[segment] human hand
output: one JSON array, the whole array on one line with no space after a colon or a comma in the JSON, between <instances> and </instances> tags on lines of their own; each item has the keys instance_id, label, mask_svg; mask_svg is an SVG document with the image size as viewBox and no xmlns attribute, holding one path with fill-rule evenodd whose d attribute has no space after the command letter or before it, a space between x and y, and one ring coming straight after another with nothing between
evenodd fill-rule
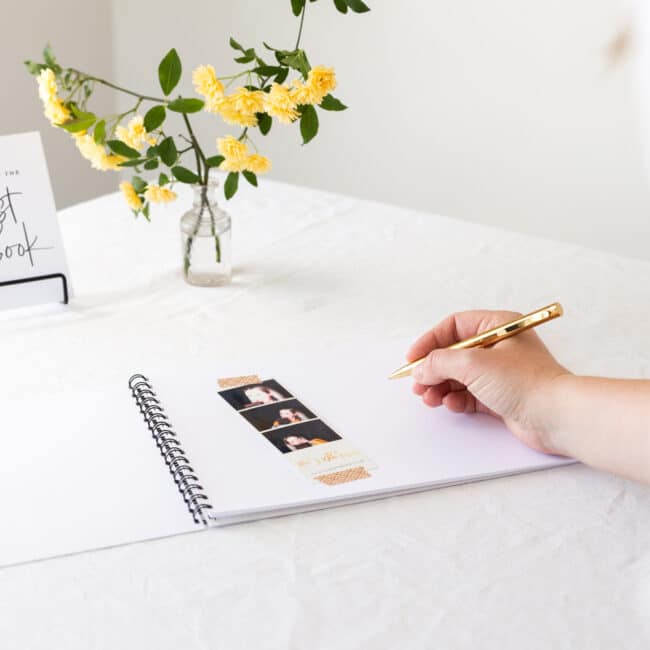
<instances>
[{"instance_id":1,"label":"human hand","mask_svg":"<svg viewBox=\"0 0 650 650\"><path fill-rule=\"evenodd\" d=\"M412 345L407 354L408 362L427 355L427 359L413 371L413 391L430 407L446 406L449 410L459 413L483 412L502 419L511 432L532 448L549 453L559 453L550 445L549 408L545 401L556 379L571 374L557 362L535 332L529 330L503 341L492 347L455 350L443 349L454 343L521 316L515 312L478 310L453 314L423 335Z\"/></svg>"}]
</instances>

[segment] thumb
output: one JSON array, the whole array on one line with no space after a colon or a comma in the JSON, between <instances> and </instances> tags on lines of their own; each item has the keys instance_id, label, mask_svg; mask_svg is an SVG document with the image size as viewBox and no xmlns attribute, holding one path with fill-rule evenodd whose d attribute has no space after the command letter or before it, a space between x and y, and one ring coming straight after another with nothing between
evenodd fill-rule
<instances>
[{"instance_id":1,"label":"thumb","mask_svg":"<svg viewBox=\"0 0 650 650\"><path fill-rule=\"evenodd\" d=\"M466 386L472 383L480 373L479 366L479 356L482 350L474 349L448 350L443 348L434 350L428 354L423 363L413 370L412 375L415 381L424 385L436 385L448 380L455 380Z\"/></svg>"}]
</instances>

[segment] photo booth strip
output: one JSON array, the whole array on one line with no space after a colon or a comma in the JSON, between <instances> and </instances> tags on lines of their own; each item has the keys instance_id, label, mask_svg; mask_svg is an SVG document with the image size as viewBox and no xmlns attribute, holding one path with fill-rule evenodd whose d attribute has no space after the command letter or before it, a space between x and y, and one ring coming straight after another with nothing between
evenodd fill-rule
<instances>
[{"instance_id":1,"label":"photo booth strip","mask_svg":"<svg viewBox=\"0 0 650 650\"><path fill-rule=\"evenodd\" d=\"M371 470L375 470L377 466L361 452L326 425L321 418L309 422L319 422L338 438L312 446L284 453L288 460L308 478L324 485L332 486L372 477ZM236 388L253 387L266 383L257 375L245 375L243 376L221 378L217 380L221 395L236 410L235 406L222 394ZM302 423L284 425L283 430L289 433L293 429L299 431ZM295 400L295 395L285 390L290 399ZM247 411L268 406L268 405L250 407ZM252 424L248 422L257 433L264 436L264 432L259 432ZM277 384L276 380L267 380ZM282 405L282 401L274 404ZM244 417L240 411L240 416Z\"/></svg>"}]
</instances>

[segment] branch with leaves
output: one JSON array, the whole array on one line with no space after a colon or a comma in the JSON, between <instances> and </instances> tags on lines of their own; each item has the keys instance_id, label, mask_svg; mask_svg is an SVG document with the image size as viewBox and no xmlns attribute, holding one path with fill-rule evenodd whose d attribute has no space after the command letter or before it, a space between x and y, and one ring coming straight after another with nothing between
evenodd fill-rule
<instances>
[{"instance_id":1,"label":"branch with leaves","mask_svg":"<svg viewBox=\"0 0 650 650\"><path fill-rule=\"evenodd\" d=\"M133 167L134 174L129 182L124 180L120 186L128 204L136 215L142 214L149 220L150 204L174 200L177 194L171 189L175 182L207 186L210 169L217 168L227 172L223 193L228 200L238 191L240 175L254 187L258 184L257 175L268 171L271 166L269 159L258 153L253 138L254 131L266 137L275 121L286 124L299 123L303 144L310 142L320 130L317 108L327 111L343 111L347 107L331 93L337 87L334 69L323 66L312 67L300 43L308 4L318 0L290 0L293 14L300 18L295 46L291 49L279 49L265 43L261 53L230 38L230 45L236 53L234 60L246 68L229 76L219 76L211 65L200 66L192 72L192 81L198 97L171 96L182 77L182 63L176 50L171 48L158 65L158 79L162 96L147 95L74 68L64 68L58 62L49 46L44 49L42 62L25 61L28 70L36 76L45 114L52 125L70 133L82 155L98 170L120 170ZM192 124L195 114L202 111L217 115L228 124L241 127L238 137L230 135L217 140L216 152L198 142ZM105 86L133 99L133 105L121 114L101 116L90 110L89 104L97 85ZM362 0L332 0L340 13L363 13L370 10ZM175 136L164 129L169 113L180 114L186 131ZM156 171L158 176L145 181L144 174ZM186 156L193 160L189 165L183 161Z\"/></svg>"}]
</instances>

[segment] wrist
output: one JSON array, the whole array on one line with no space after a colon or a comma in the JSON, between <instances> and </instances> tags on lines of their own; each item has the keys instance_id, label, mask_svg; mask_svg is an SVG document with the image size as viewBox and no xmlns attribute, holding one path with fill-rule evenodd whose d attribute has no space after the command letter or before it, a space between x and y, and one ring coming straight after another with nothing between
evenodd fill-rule
<instances>
[{"instance_id":1,"label":"wrist","mask_svg":"<svg viewBox=\"0 0 650 650\"><path fill-rule=\"evenodd\" d=\"M570 420L572 413L570 395L574 394L580 382L581 378L567 371L563 371L549 381L544 390L539 393L537 401L537 407L540 414L539 425L539 434L546 448L550 453L567 456L574 456L572 450L573 446L570 437Z\"/></svg>"}]
</instances>

